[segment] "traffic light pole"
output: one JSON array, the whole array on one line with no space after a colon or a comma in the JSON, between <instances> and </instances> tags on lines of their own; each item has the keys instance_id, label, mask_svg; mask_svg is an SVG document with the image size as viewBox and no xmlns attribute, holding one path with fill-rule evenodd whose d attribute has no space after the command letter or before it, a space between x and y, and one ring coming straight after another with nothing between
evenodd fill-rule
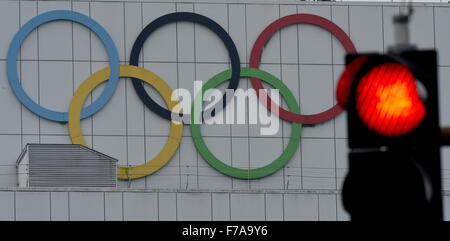
<instances>
[{"instance_id":1,"label":"traffic light pole","mask_svg":"<svg viewBox=\"0 0 450 241\"><path fill-rule=\"evenodd\" d=\"M400 14L393 17L394 31L394 35L395 45L391 48L389 48L389 52L396 53L405 51L413 48L415 47L410 44L409 37L409 25L408 27L410 17L412 16L413 10L411 6L410 4L408 7L407 13L404 14L400 13Z\"/></svg>"}]
</instances>

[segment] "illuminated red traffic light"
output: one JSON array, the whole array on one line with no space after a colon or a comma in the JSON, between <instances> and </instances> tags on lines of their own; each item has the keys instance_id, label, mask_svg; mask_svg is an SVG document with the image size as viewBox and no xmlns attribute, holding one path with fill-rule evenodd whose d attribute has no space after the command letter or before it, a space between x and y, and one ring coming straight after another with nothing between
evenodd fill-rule
<instances>
[{"instance_id":1,"label":"illuminated red traffic light","mask_svg":"<svg viewBox=\"0 0 450 241\"><path fill-rule=\"evenodd\" d=\"M377 66L370 70L367 74L363 76L356 89L356 107L358 114L362 121L367 127L381 135L388 136L397 136L405 134L417 127L424 118L426 114L426 109L418 94L415 78L409 69L403 65L398 63L387 63Z\"/></svg>"}]
</instances>

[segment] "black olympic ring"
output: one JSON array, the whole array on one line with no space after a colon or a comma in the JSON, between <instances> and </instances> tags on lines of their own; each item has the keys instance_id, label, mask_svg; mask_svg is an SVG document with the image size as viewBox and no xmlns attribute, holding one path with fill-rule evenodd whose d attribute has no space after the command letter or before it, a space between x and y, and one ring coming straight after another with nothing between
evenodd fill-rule
<instances>
[{"instance_id":1,"label":"black olympic ring","mask_svg":"<svg viewBox=\"0 0 450 241\"><path fill-rule=\"evenodd\" d=\"M136 39L131 52L129 64L131 65L138 66L139 55L145 41L155 30L167 24L179 21L191 22L200 24L214 32L222 41L227 48L231 62L232 75L229 81L228 89L236 90L238 86L240 78L240 61L236 46L229 35L218 23L207 17L195 13L187 12L178 12L165 15L158 18L146 26ZM172 112L156 103L148 94L145 90L142 81L138 79L132 78L133 86L139 97L148 108L163 118L168 120L172 120ZM222 100L224 109L227 104L226 91ZM215 112L215 109L211 111L213 116ZM183 114L173 113L177 115L181 116ZM232 100L228 97L228 101Z\"/></svg>"}]
</instances>

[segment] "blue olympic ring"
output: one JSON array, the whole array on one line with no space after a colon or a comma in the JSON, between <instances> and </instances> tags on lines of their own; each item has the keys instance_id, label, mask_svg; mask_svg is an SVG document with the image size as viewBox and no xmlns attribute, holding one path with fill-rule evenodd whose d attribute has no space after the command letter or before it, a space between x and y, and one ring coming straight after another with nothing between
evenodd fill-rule
<instances>
[{"instance_id":1,"label":"blue olympic ring","mask_svg":"<svg viewBox=\"0 0 450 241\"><path fill-rule=\"evenodd\" d=\"M86 118L94 114L102 108L110 99L116 90L119 78L119 72L120 66L118 54L115 44L110 36L103 27L90 17L73 11L65 10L48 11L33 18L24 25L15 35L9 47L7 59L7 73L10 84L15 94L22 104L38 116L51 120L61 122L68 122L68 112L58 112L47 109L34 102L26 93L22 87L18 78L16 62L18 53L22 43L29 33L39 26L50 21L61 20L67 20L76 22L85 26L97 34L97 35L103 43L107 51L110 61L110 71L109 80L103 92L95 102L82 110L81 119Z\"/></svg>"}]
</instances>

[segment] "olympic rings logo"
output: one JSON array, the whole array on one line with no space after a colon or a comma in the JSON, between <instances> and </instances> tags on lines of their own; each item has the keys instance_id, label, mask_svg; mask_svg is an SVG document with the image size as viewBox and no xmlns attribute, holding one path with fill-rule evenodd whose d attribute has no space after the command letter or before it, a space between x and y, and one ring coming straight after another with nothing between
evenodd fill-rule
<instances>
[{"instance_id":1,"label":"olympic rings logo","mask_svg":"<svg viewBox=\"0 0 450 241\"><path fill-rule=\"evenodd\" d=\"M143 177L151 174L162 168L174 155L181 141L183 128L182 124L172 118L173 114L184 115L176 108L178 101L171 100L172 90L168 84L156 74L148 70L138 67L139 56L144 43L153 32L167 24L181 21L199 24L214 32L221 40L227 49L232 68L216 75L206 82L192 105L190 118L192 122L190 126L196 148L203 157L213 168L226 175L237 178L246 179L253 179L265 177L277 171L285 165L295 153L300 141L302 124L316 124L332 119L343 110L337 105L321 113L310 115L301 115L299 106L294 96L283 82L265 71L258 69L261 55L264 46L274 33L288 25L304 23L318 26L328 31L338 39L348 53L355 53L356 49L350 39L343 30L332 22L320 16L309 14L295 14L280 18L268 26L258 37L252 49L249 64L250 68L241 68L237 48L229 35L218 23L207 17L199 14L188 12L175 12L160 17L148 24L139 35L133 45L128 65L120 65L117 49L112 39L103 27L90 17L73 11L63 10L57 10L43 13L33 18L20 28L14 37L9 47L7 58L7 74L11 88L20 102L33 113L43 118L58 122L68 122L68 129L72 143L87 146L81 130L81 120L93 115L108 103L117 88L119 77L131 77L134 89L145 106L161 117L172 122L168 140L162 151L151 160L141 165L129 167L118 166L118 179L134 179ZM250 77L252 85L260 100L267 100L271 105L261 101L271 112L275 107L280 109L278 116L283 119L293 123L290 140L283 153L274 161L263 167L252 169L244 169L236 168L226 164L217 158L207 147L202 137L199 124L193 121L196 115L201 114L201 110L196 108L203 100L198 96L228 80L229 82L227 89L236 91L241 77ZM76 22L85 26L94 32L103 43L108 54L110 66L98 71L87 78L80 86L73 96L68 112L59 112L48 109L33 101L26 93L20 83L16 67L17 55L24 40L34 29L43 24L58 20L64 20ZM289 111L281 108L273 102L263 89L262 81L279 90L286 101ZM159 105L148 95L143 86L143 82L149 84L159 92L167 105L167 109ZM87 107L83 107L84 102L91 91L106 80L106 86L99 98ZM224 108L228 103L224 94L222 104Z\"/></svg>"}]
</instances>

